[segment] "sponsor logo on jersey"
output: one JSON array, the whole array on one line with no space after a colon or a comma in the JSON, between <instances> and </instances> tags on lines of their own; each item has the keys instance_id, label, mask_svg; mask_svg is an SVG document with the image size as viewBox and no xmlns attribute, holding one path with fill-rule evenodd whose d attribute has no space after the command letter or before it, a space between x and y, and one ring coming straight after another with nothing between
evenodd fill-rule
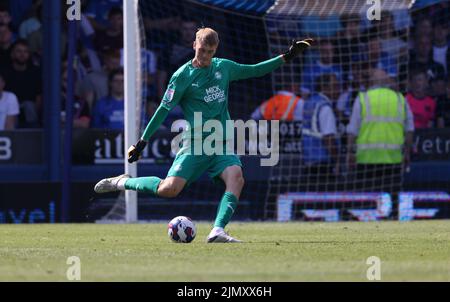
<instances>
[{"instance_id":1,"label":"sponsor logo on jersey","mask_svg":"<svg viewBox=\"0 0 450 302\"><path fill-rule=\"evenodd\" d=\"M216 72L215 74L215 78L218 80L221 80L222 78L222 74L220 72Z\"/></svg>"},{"instance_id":2,"label":"sponsor logo on jersey","mask_svg":"<svg viewBox=\"0 0 450 302\"><path fill-rule=\"evenodd\" d=\"M211 102L216 101L220 103L225 101L225 91L221 89L220 88L218 85L210 87L206 89L205 88L206 95L203 100L207 103Z\"/></svg>"}]
</instances>

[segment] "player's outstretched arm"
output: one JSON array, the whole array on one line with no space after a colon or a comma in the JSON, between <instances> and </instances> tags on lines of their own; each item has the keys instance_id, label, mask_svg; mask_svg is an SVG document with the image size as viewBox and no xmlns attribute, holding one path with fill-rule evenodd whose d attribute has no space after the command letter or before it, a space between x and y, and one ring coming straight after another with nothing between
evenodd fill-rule
<instances>
[{"instance_id":1,"label":"player's outstretched arm","mask_svg":"<svg viewBox=\"0 0 450 302\"><path fill-rule=\"evenodd\" d=\"M284 63L290 61L312 45L313 41L312 39L305 39L301 40L293 41L291 45L288 50L284 53L274 58L253 65L239 64L235 62L228 60L229 64L230 72L230 80L232 81L264 76L279 67Z\"/></svg>"},{"instance_id":2,"label":"player's outstretched arm","mask_svg":"<svg viewBox=\"0 0 450 302\"><path fill-rule=\"evenodd\" d=\"M148 124L140 140L136 144L131 146L128 150L128 162L131 163L138 161L142 152L145 148L150 137L154 134L164 121L168 115L169 110L162 106L160 106L156 111L152 118Z\"/></svg>"},{"instance_id":3,"label":"player's outstretched arm","mask_svg":"<svg viewBox=\"0 0 450 302\"><path fill-rule=\"evenodd\" d=\"M289 62L299 55L304 51L312 46L314 41L313 39L307 38L308 39L300 40L293 40L291 45L288 50L282 55L285 62Z\"/></svg>"}]
</instances>

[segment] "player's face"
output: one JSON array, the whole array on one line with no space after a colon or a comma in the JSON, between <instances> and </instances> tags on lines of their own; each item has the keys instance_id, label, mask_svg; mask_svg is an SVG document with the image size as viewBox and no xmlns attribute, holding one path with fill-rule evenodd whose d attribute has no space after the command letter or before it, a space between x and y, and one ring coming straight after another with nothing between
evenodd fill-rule
<instances>
[{"instance_id":1,"label":"player's face","mask_svg":"<svg viewBox=\"0 0 450 302\"><path fill-rule=\"evenodd\" d=\"M200 41L195 41L193 46L195 51L195 56L194 60L195 60L199 67L203 68L204 67L208 67L211 63L211 61L216 52L217 48L217 45L213 46L205 44Z\"/></svg>"}]
</instances>

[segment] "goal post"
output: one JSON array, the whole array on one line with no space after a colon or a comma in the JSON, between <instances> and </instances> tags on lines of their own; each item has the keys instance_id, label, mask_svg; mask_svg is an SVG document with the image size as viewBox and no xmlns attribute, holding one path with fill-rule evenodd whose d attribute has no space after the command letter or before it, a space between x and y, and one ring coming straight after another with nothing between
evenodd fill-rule
<instances>
[{"instance_id":1,"label":"goal post","mask_svg":"<svg viewBox=\"0 0 450 302\"><path fill-rule=\"evenodd\" d=\"M124 161L125 173L137 178L137 164L129 164L127 160L127 149L138 140L138 131L136 121L136 115L138 83L138 63L135 56L138 40L139 32L139 28L136 24L136 16L138 16L138 0L128 0L124 2L124 68L125 90L125 114L124 151L125 149ZM125 219L127 223L137 222L137 192L129 190L125 192L125 198L126 212Z\"/></svg>"}]
</instances>

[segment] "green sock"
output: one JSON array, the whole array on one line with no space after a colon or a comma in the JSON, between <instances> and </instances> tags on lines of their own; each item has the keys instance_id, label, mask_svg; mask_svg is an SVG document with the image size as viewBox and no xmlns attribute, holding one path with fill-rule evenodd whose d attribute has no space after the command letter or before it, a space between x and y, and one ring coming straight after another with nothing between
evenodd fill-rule
<instances>
[{"instance_id":1,"label":"green sock","mask_svg":"<svg viewBox=\"0 0 450 302\"><path fill-rule=\"evenodd\" d=\"M238 200L236 196L233 193L229 192L225 192L222 198L219 206L218 209L214 226L223 228L227 225L231 218L237 206Z\"/></svg>"},{"instance_id":2,"label":"green sock","mask_svg":"<svg viewBox=\"0 0 450 302\"><path fill-rule=\"evenodd\" d=\"M158 196L157 193L158 187L161 181L162 181L160 178L156 177L142 177L140 178L132 178L128 179L125 183L125 189L130 190L132 190L144 193L151 193L156 196Z\"/></svg>"}]
</instances>

